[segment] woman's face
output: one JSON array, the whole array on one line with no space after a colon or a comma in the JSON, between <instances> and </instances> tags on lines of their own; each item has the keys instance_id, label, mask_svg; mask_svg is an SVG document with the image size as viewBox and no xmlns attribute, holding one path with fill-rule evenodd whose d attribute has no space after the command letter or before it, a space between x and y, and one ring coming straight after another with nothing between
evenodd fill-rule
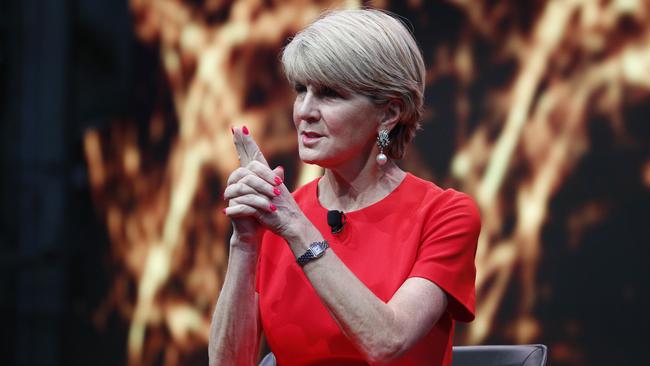
<instances>
[{"instance_id":1,"label":"woman's face","mask_svg":"<svg viewBox=\"0 0 650 366\"><path fill-rule=\"evenodd\" d=\"M293 119L298 135L299 154L302 161L328 168L333 168L357 160L365 160L372 149L375 141L382 110L363 95L340 92L327 88L320 88L310 85L297 84L295 88L297 93L293 109Z\"/></svg>"}]
</instances>

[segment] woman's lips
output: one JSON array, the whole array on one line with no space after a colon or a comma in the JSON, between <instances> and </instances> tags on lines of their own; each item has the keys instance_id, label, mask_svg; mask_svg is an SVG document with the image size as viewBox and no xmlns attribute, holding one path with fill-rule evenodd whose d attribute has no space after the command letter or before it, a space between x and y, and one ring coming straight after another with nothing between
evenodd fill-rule
<instances>
[{"instance_id":1,"label":"woman's lips","mask_svg":"<svg viewBox=\"0 0 650 366\"><path fill-rule=\"evenodd\" d=\"M301 138L303 145L307 146L311 146L317 143L323 136L319 134L311 132L304 132L301 134Z\"/></svg>"}]
</instances>

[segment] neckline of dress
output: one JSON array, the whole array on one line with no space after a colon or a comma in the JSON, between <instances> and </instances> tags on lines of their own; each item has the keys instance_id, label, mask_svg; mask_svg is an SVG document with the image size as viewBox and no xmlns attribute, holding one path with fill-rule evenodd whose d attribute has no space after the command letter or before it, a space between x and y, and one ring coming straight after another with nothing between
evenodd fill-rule
<instances>
[{"instance_id":1,"label":"neckline of dress","mask_svg":"<svg viewBox=\"0 0 650 366\"><path fill-rule=\"evenodd\" d=\"M354 211L344 212L345 215L354 215L366 211L375 209L377 207L382 205L392 198L398 191L400 191L405 184L406 181L412 179L412 174L409 172L405 172L405 176L394 189L385 196L379 200L365 207L360 208ZM318 184L322 177L321 175L316 181L314 185L315 187L312 193L312 198L316 200L316 204L321 210L328 211L330 209L325 208L321 203L318 197Z\"/></svg>"}]
</instances>

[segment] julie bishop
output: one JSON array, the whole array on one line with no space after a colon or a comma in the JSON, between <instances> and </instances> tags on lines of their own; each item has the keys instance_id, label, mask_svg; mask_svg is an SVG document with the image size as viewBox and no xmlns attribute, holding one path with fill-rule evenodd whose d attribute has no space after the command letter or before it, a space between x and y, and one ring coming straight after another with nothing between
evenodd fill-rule
<instances>
[{"instance_id":1,"label":"julie bishop","mask_svg":"<svg viewBox=\"0 0 650 366\"><path fill-rule=\"evenodd\" d=\"M481 220L475 203L467 195L451 189L444 189L400 169L393 161L401 158L419 126L423 105L425 70L421 53L413 37L401 21L390 14L376 9L329 11L296 35L282 52L282 65L296 93L293 114L301 161L324 168L324 175L290 193L283 183L283 168L270 168L246 125L233 128L233 140L240 158L240 167L230 174L224 194L229 206L223 212L232 219L233 230L227 274L213 317L209 345L210 365L256 365L262 332L279 365L451 365L452 340L455 321L471 321L474 317L475 291L475 255Z\"/></svg>"}]
</instances>

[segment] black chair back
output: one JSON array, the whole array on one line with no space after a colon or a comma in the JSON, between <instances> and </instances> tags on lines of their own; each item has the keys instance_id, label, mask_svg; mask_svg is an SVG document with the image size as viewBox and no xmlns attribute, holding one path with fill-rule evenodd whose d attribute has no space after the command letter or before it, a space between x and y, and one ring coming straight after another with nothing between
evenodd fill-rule
<instances>
[{"instance_id":1,"label":"black chair back","mask_svg":"<svg viewBox=\"0 0 650 366\"><path fill-rule=\"evenodd\" d=\"M461 346L453 347L453 351L452 366L545 366L547 359L547 349L546 345L537 344L533 345L507 345L485 346ZM259 366L276 366L276 360L273 353L268 353L259 364Z\"/></svg>"},{"instance_id":2,"label":"black chair back","mask_svg":"<svg viewBox=\"0 0 650 366\"><path fill-rule=\"evenodd\" d=\"M274 355L271 351L271 353L269 353L260 361L259 366L276 366L276 360Z\"/></svg>"},{"instance_id":3,"label":"black chair back","mask_svg":"<svg viewBox=\"0 0 650 366\"><path fill-rule=\"evenodd\" d=\"M461 346L453 347L453 351L452 366L545 366L547 361L547 346L540 344L532 345L500 345L478 346Z\"/></svg>"}]
</instances>

